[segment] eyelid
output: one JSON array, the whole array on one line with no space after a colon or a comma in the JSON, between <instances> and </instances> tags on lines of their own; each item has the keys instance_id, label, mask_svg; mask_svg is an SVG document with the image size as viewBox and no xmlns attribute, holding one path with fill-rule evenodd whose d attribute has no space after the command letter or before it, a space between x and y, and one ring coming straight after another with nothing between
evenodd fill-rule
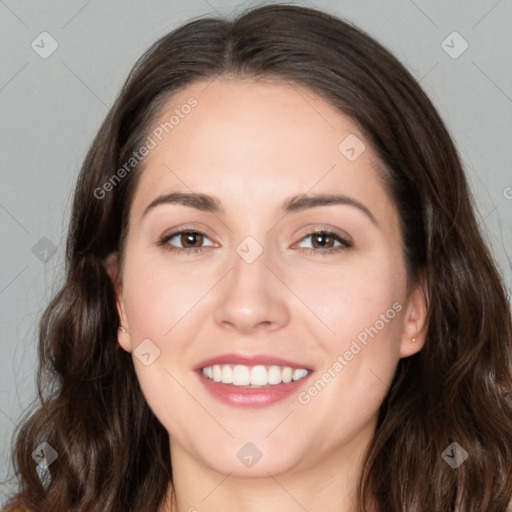
<instances>
[{"instance_id":1,"label":"eyelid","mask_svg":"<svg viewBox=\"0 0 512 512\"><path fill-rule=\"evenodd\" d=\"M200 227L192 225L179 225L176 227L174 227L167 230L160 236L160 239L166 237L171 236L175 236L184 232L193 232L201 234L209 238L210 239L216 236L207 234L212 231L204 227Z\"/></svg>"},{"instance_id":2,"label":"eyelid","mask_svg":"<svg viewBox=\"0 0 512 512\"><path fill-rule=\"evenodd\" d=\"M351 236L346 232L340 229L330 225L320 224L311 224L304 227L305 232L302 234L300 236L299 242L303 240L305 237L318 233L322 233L335 235L342 239L351 245L353 244L353 240Z\"/></svg>"}]
</instances>

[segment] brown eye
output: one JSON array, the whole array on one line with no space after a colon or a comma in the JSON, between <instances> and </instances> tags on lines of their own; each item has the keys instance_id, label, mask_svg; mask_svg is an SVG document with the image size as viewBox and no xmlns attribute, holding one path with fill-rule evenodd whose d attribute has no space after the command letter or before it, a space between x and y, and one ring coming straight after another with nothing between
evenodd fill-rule
<instances>
[{"instance_id":1,"label":"brown eye","mask_svg":"<svg viewBox=\"0 0 512 512\"><path fill-rule=\"evenodd\" d=\"M311 235L312 239L312 243L313 247L317 248L330 248L334 246L334 241L335 243L334 237L324 233L319 233Z\"/></svg>"},{"instance_id":2,"label":"brown eye","mask_svg":"<svg viewBox=\"0 0 512 512\"><path fill-rule=\"evenodd\" d=\"M196 232L183 232L180 236L180 240L184 248L195 247L199 244L199 246L202 246L203 239L204 237L202 233Z\"/></svg>"},{"instance_id":3,"label":"brown eye","mask_svg":"<svg viewBox=\"0 0 512 512\"><path fill-rule=\"evenodd\" d=\"M206 248L214 244L203 245L205 240L209 240L207 236L204 233L190 229L184 229L162 237L157 244L172 252L197 253L201 252Z\"/></svg>"},{"instance_id":4,"label":"brown eye","mask_svg":"<svg viewBox=\"0 0 512 512\"><path fill-rule=\"evenodd\" d=\"M328 231L320 230L307 234L301 241L302 244L306 239L311 239L311 247L302 247L302 250L307 252L309 254L319 254L326 255L345 250L352 247L352 243L335 233Z\"/></svg>"}]
</instances>

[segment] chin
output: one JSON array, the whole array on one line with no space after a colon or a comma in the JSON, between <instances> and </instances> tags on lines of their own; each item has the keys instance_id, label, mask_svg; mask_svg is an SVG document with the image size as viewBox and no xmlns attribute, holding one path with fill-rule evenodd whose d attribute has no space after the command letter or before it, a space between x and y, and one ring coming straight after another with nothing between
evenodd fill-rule
<instances>
[{"instance_id":1,"label":"chin","mask_svg":"<svg viewBox=\"0 0 512 512\"><path fill-rule=\"evenodd\" d=\"M206 454L202 458L203 464L213 470L222 474L229 474L233 477L248 478L268 478L269 474L275 476L285 473L292 473L300 469L300 465L305 462L304 454L286 452L286 447L280 446L273 446L268 442L265 447L263 442L256 442L244 441L232 443L236 445L233 449L228 449Z\"/></svg>"}]
</instances>

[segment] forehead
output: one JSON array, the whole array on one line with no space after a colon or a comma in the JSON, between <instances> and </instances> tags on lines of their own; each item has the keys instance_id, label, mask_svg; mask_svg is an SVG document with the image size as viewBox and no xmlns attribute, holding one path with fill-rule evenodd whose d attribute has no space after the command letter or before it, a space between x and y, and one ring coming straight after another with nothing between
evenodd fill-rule
<instances>
[{"instance_id":1,"label":"forehead","mask_svg":"<svg viewBox=\"0 0 512 512\"><path fill-rule=\"evenodd\" d=\"M196 83L179 91L166 104L159 114L151 130L155 145L144 161L132 208L139 215L155 195L177 190L202 192L219 197L227 210L227 203L250 206L256 204L271 208L284 198L295 193L331 193L335 191L371 200L374 207L392 211L393 207L376 172L378 162L354 121L310 90L295 84L234 79L218 78L212 81ZM346 153L348 146L355 148L357 158L353 159L354 152Z\"/></svg>"}]
</instances>

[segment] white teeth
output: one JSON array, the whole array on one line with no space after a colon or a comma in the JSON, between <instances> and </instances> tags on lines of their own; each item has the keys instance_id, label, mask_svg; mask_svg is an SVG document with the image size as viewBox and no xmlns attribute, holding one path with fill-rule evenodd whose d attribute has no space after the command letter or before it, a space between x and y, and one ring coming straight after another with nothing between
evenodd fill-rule
<instances>
[{"instance_id":1,"label":"white teeth","mask_svg":"<svg viewBox=\"0 0 512 512\"><path fill-rule=\"evenodd\" d=\"M271 366L257 365L252 367L243 365L215 365L203 368L202 375L214 381L241 387L259 387L284 383L289 383L306 377L310 372L306 369L293 369L290 367Z\"/></svg>"},{"instance_id":2,"label":"white teeth","mask_svg":"<svg viewBox=\"0 0 512 512\"><path fill-rule=\"evenodd\" d=\"M295 369L293 372L292 380L298 380L304 377L308 374L307 370L303 369Z\"/></svg>"},{"instance_id":3,"label":"white teeth","mask_svg":"<svg viewBox=\"0 0 512 512\"><path fill-rule=\"evenodd\" d=\"M250 371L249 367L241 365L236 365L233 369L233 385L238 386L245 386L250 384Z\"/></svg>"},{"instance_id":4,"label":"white teeth","mask_svg":"<svg viewBox=\"0 0 512 512\"><path fill-rule=\"evenodd\" d=\"M219 365L214 365L213 368L213 378L214 382L220 382L222 377L222 371Z\"/></svg>"},{"instance_id":5,"label":"white teeth","mask_svg":"<svg viewBox=\"0 0 512 512\"><path fill-rule=\"evenodd\" d=\"M222 370L222 377L221 382L228 384L234 383L233 382L233 370L231 366L229 365L223 365Z\"/></svg>"},{"instance_id":6,"label":"white teeth","mask_svg":"<svg viewBox=\"0 0 512 512\"><path fill-rule=\"evenodd\" d=\"M281 368L278 366L271 366L268 371L268 383L272 385L280 384L282 381L282 375Z\"/></svg>"},{"instance_id":7,"label":"white teeth","mask_svg":"<svg viewBox=\"0 0 512 512\"><path fill-rule=\"evenodd\" d=\"M284 367L282 371L282 379L284 383L288 383L292 381L292 376L293 372L292 368L288 367Z\"/></svg>"},{"instance_id":8,"label":"white teeth","mask_svg":"<svg viewBox=\"0 0 512 512\"><path fill-rule=\"evenodd\" d=\"M250 385L265 386L268 382L267 371L265 367L261 365L253 366L250 372Z\"/></svg>"}]
</instances>

